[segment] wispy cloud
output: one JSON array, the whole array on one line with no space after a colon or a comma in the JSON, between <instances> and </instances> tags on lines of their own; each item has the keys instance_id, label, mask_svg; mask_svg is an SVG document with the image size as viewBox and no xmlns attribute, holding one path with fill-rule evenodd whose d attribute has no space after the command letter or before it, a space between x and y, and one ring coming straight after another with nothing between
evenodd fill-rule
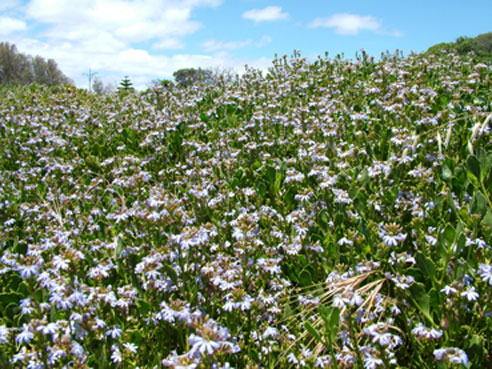
<instances>
[{"instance_id":1,"label":"wispy cloud","mask_svg":"<svg viewBox=\"0 0 492 369\"><path fill-rule=\"evenodd\" d=\"M357 35L360 31L364 30L377 31L381 29L382 25L380 21L370 15L363 16L355 14L342 13L340 14L335 14L327 18L316 18L310 25L311 28L317 28L321 27L328 28L334 28L336 33L346 35Z\"/></svg>"},{"instance_id":2,"label":"wispy cloud","mask_svg":"<svg viewBox=\"0 0 492 369\"><path fill-rule=\"evenodd\" d=\"M231 41L226 42L218 41L213 39L205 41L201 46L203 47L204 51L209 52L221 50L229 50L227 51L235 50L250 46L253 46L257 48L260 48L265 46L272 42L272 38L270 36L264 35L258 41L254 41L250 39L245 40Z\"/></svg>"},{"instance_id":3,"label":"wispy cloud","mask_svg":"<svg viewBox=\"0 0 492 369\"><path fill-rule=\"evenodd\" d=\"M0 11L3 11L21 7L22 4L21 4L19 0L2 0L0 3Z\"/></svg>"},{"instance_id":4,"label":"wispy cloud","mask_svg":"<svg viewBox=\"0 0 492 369\"><path fill-rule=\"evenodd\" d=\"M286 20L289 16L287 12L282 12L282 8L277 6L269 6L263 9L252 9L247 11L243 13L242 17L245 19L251 20L255 22L261 22L281 20Z\"/></svg>"},{"instance_id":5,"label":"wispy cloud","mask_svg":"<svg viewBox=\"0 0 492 369\"><path fill-rule=\"evenodd\" d=\"M238 41L222 42L214 40L209 40L205 41L202 45L205 51L228 50L233 50L242 48L251 45L251 41L250 39L242 41Z\"/></svg>"},{"instance_id":6,"label":"wispy cloud","mask_svg":"<svg viewBox=\"0 0 492 369\"><path fill-rule=\"evenodd\" d=\"M174 37L169 37L163 39L156 42L152 45L152 49L157 50L180 50L185 48L185 44L184 43L181 39Z\"/></svg>"},{"instance_id":7,"label":"wispy cloud","mask_svg":"<svg viewBox=\"0 0 492 369\"><path fill-rule=\"evenodd\" d=\"M271 43L272 42L272 38L271 37L267 35L263 35L259 41L255 44L256 46L256 47L260 48L265 46Z\"/></svg>"},{"instance_id":8,"label":"wispy cloud","mask_svg":"<svg viewBox=\"0 0 492 369\"><path fill-rule=\"evenodd\" d=\"M184 50L186 38L191 36L204 27L203 23L195 18L193 13L199 7L215 7L221 4L224 0L141 0L137 1L119 0L80 0L79 6L68 0L34 0L24 1L22 6L14 6L20 4L18 0L0 0L0 9L4 9L5 13L0 13L0 36L7 34L4 39L15 44L21 52L55 59L63 71L79 85L86 85L82 74L90 68L98 70L101 76L113 76L117 79L124 75L130 75L140 87L145 87L144 82L156 77L168 77L183 65L196 67L202 66L227 64L228 60L220 59L216 60L209 55L180 54L171 56L159 54L160 50ZM29 34L27 29L31 23L35 25ZM147 49L141 49L142 44L152 45ZM238 65L238 59L234 59L234 66Z\"/></svg>"},{"instance_id":9,"label":"wispy cloud","mask_svg":"<svg viewBox=\"0 0 492 369\"><path fill-rule=\"evenodd\" d=\"M0 35L3 36L11 34L11 33L23 31L27 30L27 26L25 22L17 19L6 16L2 16L4 17L0 17Z\"/></svg>"}]
</instances>

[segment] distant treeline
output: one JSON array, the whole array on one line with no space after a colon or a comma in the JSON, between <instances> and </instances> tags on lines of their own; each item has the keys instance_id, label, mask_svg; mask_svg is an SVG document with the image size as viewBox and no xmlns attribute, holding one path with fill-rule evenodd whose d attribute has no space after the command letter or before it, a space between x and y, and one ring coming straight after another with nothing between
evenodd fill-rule
<instances>
[{"instance_id":1,"label":"distant treeline","mask_svg":"<svg viewBox=\"0 0 492 369\"><path fill-rule=\"evenodd\" d=\"M492 32L481 34L473 38L462 36L457 39L456 42L446 43L440 43L430 47L425 54L442 54L448 52L454 52L461 55L464 55L473 52L473 59L478 62L484 62L492 65Z\"/></svg>"},{"instance_id":2,"label":"distant treeline","mask_svg":"<svg viewBox=\"0 0 492 369\"><path fill-rule=\"evenodd\" d=\"M0 84L10 86L28 85L33 83L50 86L72 84L74 83L59 70L56 62L52 59L46 60L38 55L34 57L18 52L16 46L7 42L0 42Z\"/></svg>"}]
</instances>

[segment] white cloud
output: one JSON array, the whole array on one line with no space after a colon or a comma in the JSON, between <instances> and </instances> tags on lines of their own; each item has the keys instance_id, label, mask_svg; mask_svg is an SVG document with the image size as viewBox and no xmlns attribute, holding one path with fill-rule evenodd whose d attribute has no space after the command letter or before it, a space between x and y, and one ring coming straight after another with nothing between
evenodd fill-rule
<instances>
[{"instance_id":1,"label":"white cloud","mask_svg":"<svg viewBox=\"0 0 492 369\"><path fill-rule=\"evenodd\" d=\"M263 35L260 40L256 43L256 47L260 48L265 46L271 43L272 42L272 38L270 36L266 35Z\"/></svg>"},{"instance_id":2,"label":"white cloud","mask_svg":"<svg viewBox=\"0 0 492 369\"><path fill-rule=\"evenodd\" d=\"M253 40L223 42L212 40L202 46L207 47L208 52L201 54L191 54L184 52L173 55L164 55L158 50L173 50L184 49L186 37L198 31L204 26L193 18L194 11L198 6L209 7L220 5L224 0L78 0L75 4L74 0L31 0L20 10L19 19L25 19L28 25L33 21L40 33L23 34L13 33L6 38L10 42L15 43L19 51L31 55L38 55L56 60L61 70L80 87L87 87L88 81L86 75L90 67L105 83L112 82L117 86L123 77L128 74L137 89L145 89L155 78L172 78L172 73L179 69L193 67L229 68L241 74L245 65L266 70L271 64L271 59L267 58L251 59L238 57L227 51L250 45L258 47L271 42L271 38L265 36L257 42ZM151 45L148 49L143 45Z\"/></svg>"},{"instance_id":3,"label":"white cloud","mask_svg":"<svg viewBox=\"0 0 492 369\"><path fill-rule=\"evenodd\" d=\"M335 14L328 18L316 18L310 25L311 28L325 27L326 28L335 28L336 33L347 35L356 35L362 30L377 31L381 29L381 22L371 16L361 16L361 15L342 13L344 14Z\"/></svg>"},{"instance_id":4,"label":"white cloud","mask_svg":"<svg viewBox=\"0 0 492 369\"><path fill-rule=\"evenodd\" d=\"M27 26L25 22L17 19L12 18L7 16L2 16L4 17L0 17L0 36L3 36L11 34L11 33L23 31L27 30Z\"/></svg>"},{"instance_id":5,"label":"white cloud","mask_svg":"<svg viewBox=\"0 0 492 369\"><path fill-rule=\"evenodd\" d=\"M152 45L152 49L157 50L175 50L184 49L185 47L184 42L179 39L180 38L173 37L169 37L158 41L153 44Z\"/></svg>"},{"instance_id":6,"label":"white cloud","mask_svg":"<svg viewBox=\"0 0 492 369\"><path fill-rule=\"evenodd\" d=\"M243 13L242 17L246 19L251 20L258 23L259 22L270 21L283 20L288 19L289 15L285 12L282 12L282 8L277 6L269 6L263 9L252 9L247 11Z\"/></svg>"},{"instance_id":7,"label":"white cloud","mask_svg":"<svg viewBox=\"0 0 492 369\"><path fill-rule=\"evenodd\" d=\"M242 41L233 41L225 42L217 41L212 39L206 41L201 45L205 51L210 52L210 51L227 50L234 50L242 48L249 46L253 46L257 48L260 48L265 46L272 42L272 38L270 36L264 35L258 41L254 42L250 39Z\"/></svg>"},{"instance_id":8,"label":"white cloud","mask_svg":"<svg viewBox=\"0 0 492 369\"><path fill-rule=\"evenodd\" d=\"M181 68L206 68L211 67L230 68L240 74L243 72L246 64L252 67L261 69L266 71L271 65L271 59L262 57L257 59L238 58L225 51L219 51L211 55L187 54L177 54L170 56L153 54L145 50L131 47L112 50L105 52L95 51L91 48L85 49L80 48L78 44L66 41L55 44L32 39L19 39L16 43L20 52L51 58L55 59L63 72L68 76L73 79L77 86L87 87L87 78L84 74L91 68L106 82L112 82L117 86L125 74L129 76L137 89L144 89L150 85L151 81L157 78L167 78L172 79L172 73ZM101 39L100 47L103 47L103 39Z\"/></svg>"},{"instance_id":9,"label":"white cloud","mask_svg":"<svg viewBox=\"0 0 492 369\"><path fill-rule=\"evenodd\" d=\"M156 0L136 1L112 0L79 0L76 7L71 0L32 0L27 7L27 16L39 22L47 24L49 28L43 36L62 39L74 31L79 32L85 30L97 30L101 32L108 32L123 42L143 42L157 38L161 39L171 37L182 37L193 33L201 28L201 23L191 20L191 12L194 6L207 4L218 5L219 1L184 1L170 0L160 1Z\"/></svg>"},{"instance_id":10,"label":"white cloud","mask_svg":"<svg viewBox=\"0 0 492 369\"><path fill-rule=\"evenodd\" d=\"M20 7L21 6L20 1L16 0L2 0L2 2L0 4L0 11L4 11Z\"/></svg>"},{"instance_id":11,"label":"white cloud","mask_svg":"<svg viewBox=\"0 0 492 369\"><path fill-rule=\"evenodd\" d=\"M242 41L238 41L222 42L214 40L209 40L204 42L202 45L205 51L210 52L208 51L225 50L230 50L239 49L250 45L251 44L251 40L247 39L249 40Z\"/></svg>"}]
</instances>

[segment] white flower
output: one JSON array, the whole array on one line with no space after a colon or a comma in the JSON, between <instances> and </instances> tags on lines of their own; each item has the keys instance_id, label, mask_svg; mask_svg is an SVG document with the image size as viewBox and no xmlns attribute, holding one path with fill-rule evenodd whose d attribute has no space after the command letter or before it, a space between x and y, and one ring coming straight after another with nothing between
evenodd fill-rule
<instances>
[{"instance_id":1,"label":"white flower","mask_svg":"<svg viewBox=\"0 0 492 369\"><path fill-rule=\"evenodd\" d=\"M471 286L470 286L463 292L461 294L462 297L466 297L469 301L474 301L478 299L479 295L476 291L475 293L475 287Z\"/></svg>"},{"instance_id":2,"label":"white flower","mask_svg":"<svg viewBox=\"0 0 492 369\"><path fill-rule=\"evenodd\" d=\"M41 325L37 327L36 331L41 331L43 335L52 334L56 333L57 332L59 328L57 324L55 323L50 323L46 325Z\"/></svg>"},{"instance_id":3,"label":"white flower","mask_svg":"<svg viewBox=\"0 0 492 369\"><path fill-rule=\"evenodd\" d=\"M492 265L488 264L479 264L479 268L478 273L484 282L486 283L488 282L492 287Z\"/></svg>"},{"instance_id":4,"label":"white flower","mask_svg":"<svg viewBox=\"0 0 492 369\"><path fill-rule=\"evenodd\" d=\"M411 333L417 336L424 337L428 339L439 339L443 336L443 332L444 331L433 328L431 329L425 326L421 323L418 323L417 327L413 328L411 332Z\"/></svg>"},{"instance_id":5,"label":"white flower","mask_svg":"<svg viewBox=\"0 0 492 369\"><path fill-rule=\"evenodd\" d=\"M123 345L127 351L131 352L132 353L136 353L138 349L138 346L133 343L125 343Z\"/></svg>"},{"instance_id":6,"label":"white flower","mask_svg":"<svg viewBox=\"0 0 492 369\"><path fill-rule=\"evenodd\" d=\"M24 323L23 326L23 330L17 335L15 339L17 344L20 345L23 343L29 344L32 339L34 338L34 334L30 331L30 327L28 325Z\"/></svg>"},{"instance_id":7,"label":"white flower","mask_svg":"<svg viewBox=\"0 0 492 369\"><path fill-rule=\"evenodd\" d=\"M277 329L273 327L267 327L262 335L263 339L269 338L267 337L277 338L279 337L279 333Z\"/></svg>"},{"instance_id":8,"label":"white flower","mask_svg":"<svg viewBox=\"0 0 492 369\"><path fill-rule=\"evenodd\" d=\"M379 366L383 364L383 362L381 359L371 356L366 356L364 359L364 368L367 369L374 369Z\"/></svg>"},{"instance_id":9,"label":"white flower","mask_svg":"<svg viewBox=\"0 0 492 369\"><path fill-rule=\"evenodd\" d=\"M208 340L200 336L193 334L191 334L188 339L189 343L192 347L190 351L194 353L201 353L199 354L207 353L208 355L212 355L214 351L219 349L221 345L220 343L210 340Z\"/></svg>"},{"instance_id":10,"label":"white flower","mask_svg":"<svg viewBox=\"0 0 492 369\"><path fill-rule=\"evenodd\" d=\"M437 360L458 364L462 364L466 366L468 363L468 358L466 352L458 348L451 347L453 348L442 348L434 350L433 354Z\"/></svg>"},{"instance_id":11,"label":"white flower","mask_svg":"<svg viewBox=\"0 0 492 369\"><path fill-rule=\"evenodd\" d=\"M20 266L19 265L18 270L20 274L23 279L28 279L32 276L34 276L38 274L39 270L39 266L37 265L28 265L26 266Z\"/></svg>"},{"instance_id":12,"label":"white flower","mask_svg":"<svg viewBox=\"0 0 492 369\"><path fill-rule=\"evenodd\" d=\"M113 353L112 351L111 359L113 362L114 363L121 363L122 361L121 353L120 352L117 346L113 346L112 349Z\"/></svg>"},{"instance_id":13,"label":"white flower","mask_svg":"<svg viewBox=\"0 0 492 369\"><path fill-rule=\"evenodd\" d=\"M447 285L442 289L439 291L442 292L449 296L449 295L454 294L456 294L458 291L454 288L450 286Z\"/></svg>"},{"instance_id":14,"label":"white flower","mask_svg":"<svg viewBox=\"0 0 492 369\"><path fill-rule=\"evenodd\" d=\"M109 329L106 333L106 336L110 336L114 339L120 337L122 332L122 331L119 325L116 325L113 329Z\"/></svg>"},{"instance_id":15,"label":"white flower","mask_svg":"<svg viewBox=\"0 0 492 369\"><path fill-rule=\"evenodd\" d=\"M8 328L4 325L1 325L0 328L0 344L4 344L8 343L9 332Z\"/></svg>"}]
</instances>

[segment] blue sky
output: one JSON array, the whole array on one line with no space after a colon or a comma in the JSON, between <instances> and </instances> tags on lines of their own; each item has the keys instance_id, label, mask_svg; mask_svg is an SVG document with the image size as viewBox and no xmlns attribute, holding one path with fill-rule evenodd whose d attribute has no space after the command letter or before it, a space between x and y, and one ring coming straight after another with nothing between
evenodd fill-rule
<instances>
[{"instance_id":1,"label":"blue sky","mask_svg":"<svg viewBox=\"0 0 492 369\"><path fill-rule=\"evenodd\" d=\"M91 68L104 82L117 84L127 74L138 88L145 88L154 79L171 78L174 71L187 67L216 67L233 69L240 73L246 64L264 70L268 69L275 54L281 56L299 49L304 57L313 58L326 52L332 57L342 53L351 59L363 47L369 54L377 56L387 50L393 53L397 48L405 53L423 51L435 43L453 41L461 35L472 36L492 31L492 0L367 1L293 0L280 1L258 0L0 0L0 40L15 43L21 52L55 59L64 73L74 80L78 87L87 87L87 78L83 75Z\"/></svg>"}]
</instances>

